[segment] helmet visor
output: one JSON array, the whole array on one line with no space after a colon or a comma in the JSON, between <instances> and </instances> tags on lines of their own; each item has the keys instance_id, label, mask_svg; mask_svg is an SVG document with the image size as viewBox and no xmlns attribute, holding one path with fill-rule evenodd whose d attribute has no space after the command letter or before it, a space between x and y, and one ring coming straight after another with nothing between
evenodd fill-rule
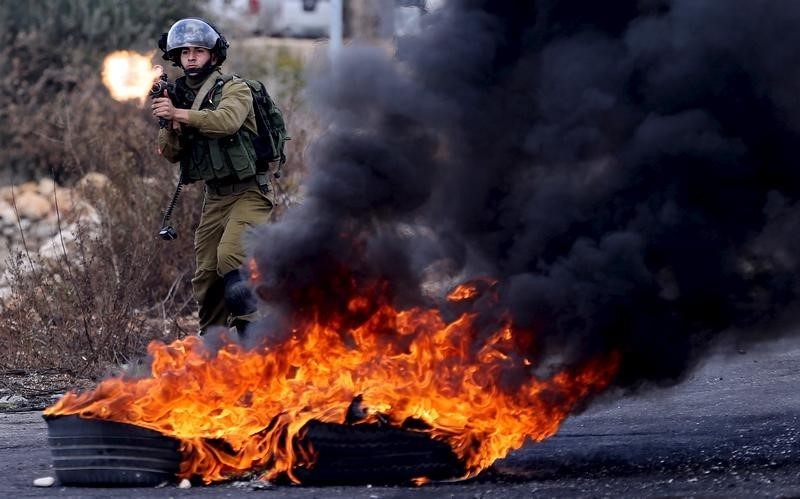
<instances>
[{"instance_id":1,"label":"helmet visor","mask_svg":"<svg viewBox=\"0 0 800 499\"><path fill-rule=\"evenodd\" d=\"M200 47L212 50L219 39L218 33L206 23L198 19L182 19L174 24L170 29L167 36L166 48L167 52L186 47Z\"/></svg>"}]
</instances>

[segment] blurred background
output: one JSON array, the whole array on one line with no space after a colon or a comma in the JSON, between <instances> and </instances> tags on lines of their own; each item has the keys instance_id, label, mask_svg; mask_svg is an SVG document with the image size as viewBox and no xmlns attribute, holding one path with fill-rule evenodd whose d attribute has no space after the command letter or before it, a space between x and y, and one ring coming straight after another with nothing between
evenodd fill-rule
<instances>
[{"instance_id":1,"label":"blurred background","mask_svg":"<svg viewBox=\"0 0 800 499\"><path fill-rule=\"evenodd\" d=\"M210 14L229 30L246 33L276 37L317 38L330 36L331 17L336 6L331 0L208 0L207 8ZM419 30L421 16L430 10L438 7L443 0L343 0L342 13L345 37L390 37L394 35L404 35Z\"/></svg>"},{"instance_id":2,"label":"blurred background","mask_svg":"<svg viewBox=\"0 0 800 499\"><path fill-rule=\"evenodd\" d=\"M156 338L168 341L197 331L190 281L193 270L192 238L202 200L201 187L188 186L171 218L180 238L166 243L155 237L177 181L177 168L157 155L155 145L158 126L150 114L147 93L153 81L152 65L163 64L172 80L181 74L157 53L157 39L178 19L189 16L204 17L217 24L231 44L223 71L265 82L272 97L283 110L292 139L287 146L288 162L276 184L276 218L293 204L302 202L302 183L309 144L322 132L304 98L305 78L313 64L327 64L330 47L359 40L392 49L394 39L420 31L426 15L444 0L86 0L0 1L0 167L0 370L41 366L92 373L144 351L147 341Z\"/></svg>"}]
</instances>

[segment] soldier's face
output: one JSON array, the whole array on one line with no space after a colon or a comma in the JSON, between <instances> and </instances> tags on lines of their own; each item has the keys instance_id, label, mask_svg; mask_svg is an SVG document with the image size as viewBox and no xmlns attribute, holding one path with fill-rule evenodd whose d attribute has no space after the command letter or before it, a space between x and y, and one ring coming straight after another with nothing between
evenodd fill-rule
<instances>
[{"instance_id":1,"label":"soldier's face","mask_svg":"<svg viewBox=\"0 0 800 499\"><path fill-rule=\"evenodd\" d=\"M180 55L182 67L186 70L199 69L205 66L211 59L211 54L208 49L199 47L186 47L181 49L181 53Z\"/></svg>"}]
</instances>

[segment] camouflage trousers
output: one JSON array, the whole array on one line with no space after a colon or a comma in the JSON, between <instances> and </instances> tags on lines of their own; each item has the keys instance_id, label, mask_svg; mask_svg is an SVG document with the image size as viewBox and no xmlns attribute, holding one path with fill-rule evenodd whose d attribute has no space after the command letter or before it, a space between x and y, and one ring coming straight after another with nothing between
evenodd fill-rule
<instances>
[{"instance_id":1,"label":"camouflage trousers","mask_svg":"<svg viewBox=\"0 0 800 499\"><path fill-rule=\"evenodd\" d=\"M193 292L199 307L199 330L204 331L211 326L229 326L234 320L251 321L255 319L255 313L242 316L232 316L226 306L225 297L225 284L222 276L234 270L240 269L246 256L243 240L245 233L256 225L266 223L271 216L273 204L269 195L263 194L257 186L253 185L242 192L220 195L206 189L201 219L195 234L196 271L192 280Z\"/></svg>"}]
</instances>

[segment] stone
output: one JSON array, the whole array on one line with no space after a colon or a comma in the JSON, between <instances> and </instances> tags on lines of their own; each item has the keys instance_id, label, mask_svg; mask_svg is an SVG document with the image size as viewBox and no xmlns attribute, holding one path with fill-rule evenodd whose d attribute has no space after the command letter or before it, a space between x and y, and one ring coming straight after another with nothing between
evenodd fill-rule
<instances>
[{"instance_id":1,"label":"stone","mask_svg":"<svg viewBox=\"0 0 800 499\"><path fill-rule=\"evenodd\" d=\"M56 186L55 182L49 178L43 178L39 180L37 188L37 192L42 195L46 197L52 197Z\"/></svg>"},{"instance_id":2,"label":"stone","mask_svg":"<svg viewBox=\"0 0 800 499\"><path fill-rule=\"evenodd\" d=\"M3 226L10 225L16 225L16 219L17 217L15 212L13 206L4 200L0 198L0 220Z\"/></svg>"},{"instance_id":3,"label":"stone","mask_svg":"<svg viewBox=\"0 0 800 499\"><path fill-rule=\"evenodd\" d=\"M26 239L31 238L33 243L42 241L58 234L58 230L59 224L54 212L50 212L45 219L39 221L35 224L33 224L26 235ZM67 224L62 222L62 228Z\"/></svg>"},{"instance_id":4,"label":"stone","mask_svg":"<svg viewBox=\"0 0 800 499\"><path fill-rule=\"evenodd\" d=\"M75 184L79 189L86 190L97 190L105 188L110 185L110 179L106 175L96 172L89 172Z\"/></svg>"},{"instance_id":5,"label":"stone","mask_svg":"<svg viewBox=\"0 0 800 499\"><path fill-rule=\"evenodd\" d=\"M10 185L0 187L0 199L9 203L12 201L13 197L12 193L14 194L18 192L17 187Z\"/></svg>"},{"instance_id":6,"label":"stone","mask_svg":"<svg viewBox=\"0 0 800 499\"><path fill-rule=\"evenodd\" d=\"M77 246L77 233L78 229L76 225L72 224L62 229L61 233L53 236L49 239L43 242L39 248L38 253L40 257L51 260L56 260L64 255L65 251L68 256L73 253Z\"/></svg>"},{"instance_id":7,"label":"stone","mask_svg":"<svg viewBox=\"0 0 800 499\"><path fill-rule=\"evenodd\" d=\"M84 201L80 201L75 205L74 210L70 219L89 226L99 226L101 222L101 218L99 212L90 204Z\"/></svg>"},{"instance_id":8,"label":"stone","mask_svg":"<svg viewBox=\"0 0 800 499\"><path fill-rule=\"evenodd\" d=\"M51 205L47 198L35 192L27 191L17 196L16 200L17 210L21 218L25 218L33 220L38 220L46 217L51 212Z\"/></svg>"},{"instance_id":9,"label":"stone","mask_svg":"<svg viewBox=\"0 0 800 499\"><path fill-rule=\"evenodd\" d=\"M38 192L38 186L39 186L38 182L28 181L16 187L15 192L17 196L23 193L30 192L34 192L34 193Z\"/></svg>"},{"instance_id":10,"label":"stone","mask_svg":"<svg viewBox=\"0 0 800 499\"><path fill-rule=\"evenodd\" d=\"M55 192L55 201L57 204L59 214L62 218L70 215L74 211L78 198L72 189L66 188L57 188Z\"/></svg>"},{"instance_id":11,"label":"stone","mask_svg":"<svg viewBox=\"0 0 800 499\"><path fill-rule=\"evenodd\" d=\"M0 398L0 406L16 406L24 404L28 402L27 398L17 395L5 395Z\"/></svg>"},{"instance_id":12,"label":"stone","mask_svg":"<svg viewBox=\"0 0 800 499\"><path fill-rule=\"evenodd\" d=\"M38 478L33 481L33 485L37 487L52 487L55 483L55 478L50 476L45 476L47 477L42 477Z\"/></svg>"}]
</instances>

